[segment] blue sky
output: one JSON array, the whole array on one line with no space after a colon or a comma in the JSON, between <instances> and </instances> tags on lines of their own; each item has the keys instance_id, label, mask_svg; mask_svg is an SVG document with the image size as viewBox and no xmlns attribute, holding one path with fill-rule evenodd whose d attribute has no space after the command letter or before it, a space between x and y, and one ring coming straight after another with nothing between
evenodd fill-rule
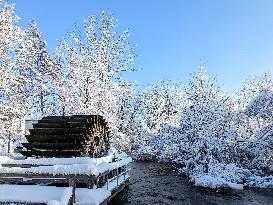
<instances>
[{"instance_id":1,"label":"blue sky","mask_svg":"<svg viewBox=\"0 0 273 205\"><path fill-rule=\"evenodd\" d=\"M198 66L202 61L206 61L206 66L210 74L215 75L228 91L232 93L238 88L247 76L268 71L272 73L273 69L273 0L221 0L133 0L46 0L42 1L32 0L9 0L16 5L16 14L21 18L20 23L25 29L30 18L35 20L50 48L55 47L57 43L56 39L61 39L67 31L71 30L76 22L81 23L83 18L92 14L99 15L102 10L109 10L119 21L121 31L128 26L133 34L131 41L138 44L137 51L141 56L136 59L136 66L141 67L142 71L128 75L129 80L135 80L141 85L158 82L164 78L178 80L187 83L191 73L196 71Z\"/></svg>"}]
</instances>

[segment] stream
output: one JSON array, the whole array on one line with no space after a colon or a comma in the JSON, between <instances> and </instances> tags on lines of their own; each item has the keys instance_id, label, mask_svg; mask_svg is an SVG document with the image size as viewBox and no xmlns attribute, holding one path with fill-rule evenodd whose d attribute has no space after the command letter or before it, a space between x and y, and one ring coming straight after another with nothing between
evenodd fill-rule
<instances>
[{"instance_id":1,"label":"stream","mask_svg":"<svg viewBox=\"0 0 273 205\"><path fill-rule=\"evenodd\" d=\"M224 193L209 193L199 190L190 183L186 177L178 174L170 164L163 164L152 162L141 162L140 161L131 163L130 168L130 181L129 185L112 199L107 205L151 205L155 204L162 205L273 205L273 190L268 189L258 190L231 190Z\"/></svg>"}]
</instances>

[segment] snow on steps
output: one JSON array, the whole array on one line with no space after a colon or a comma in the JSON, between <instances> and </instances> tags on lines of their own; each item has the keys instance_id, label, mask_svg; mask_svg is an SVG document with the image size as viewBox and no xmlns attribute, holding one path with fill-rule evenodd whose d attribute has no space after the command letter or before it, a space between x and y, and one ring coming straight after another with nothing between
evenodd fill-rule
<instances>
[{"instance_id":1,"label":"snow on steps","mask_svg":"<svg viewBox=\"0 0 273 205\"><path fill-rule=\"evenodd\" d=\"M110 200L112 198L126 186L128 185L129 180L129 176L127 175L125 176L119 176L117 182L116 180L110 181L107 188L107 184L101 188L95 189L76 188L76 201L73 205L106 205Z\"/></svg>"},{"instance_id":2,"label":"snow on steps","mask_svg":"<svg viewBox=\"0 0 273 205\"><path fill-rule=\"evenodd\" d=\"M129 157L128 157L112 163L103 162L99 164L95 165L89 164L77 164L63 165L41 166L27 168L15 167L9 168L11 167L6 167L0 166L0 173L21 174L29 174L27 175L36 174L49 174L54 176L57 175L82 175L93 176L97 176L109 170L111 170L127 165L133 160Z\"/></svg>"},{"instance_id":3,"label":"snow on steps","mask_svg":"<svg viewBox=\"0 0 273 205\"><path fill-rule=\"evenodd\" d=\"M57 175L78 175L97 176L109 170L113 170L126 165L130 163L133 159L126 154L122 153L118 154L114 148L111 148L107 156L99 158L82 157L68 158L48 158L32 159L18 160L14 160L8 157L0 156L0 173L19 174L29 174L27 175L36 174L49 174L54 176ZM112 162L114 158L117 161Z\"/></svg>"},{"instance_id":4,"label":"snow on steps","mask_svg":"<svg viewBox=\"0 0 273 205\"><path fill-rule=\"evenodd\" d=\"M128 183L129 177L126 169L123 173L121 169L133 160L127 154L123 153L118 154L116 150L111 148L107 156L100 158L79 157L75 158L47 158L33 159L15 160L8 157L0 156L0 179L7 180L10 182L14 182L19 179L22 179L24 183L32 183L36 180L40 183L51 183L58 179L60 183L64 183L69 182L70 190L72 190L72 199L67 203L71 205L73 200L80 205L88 204L93 205L105 204ZM63 204L62 195L68 196L68 191L64 191L63 195L60 187L51 187L32 185L0 185L0 205L2 201L10 203L15 202L26 202L32 204L44 204L59 205ZM91 179L97 181L101 177L105 177L105 174L112 170L116 170L116 177L107 179L107 182L102 187L94 189L83 189L75 188L75 180L81 179L77 177L85 176L84 180L87 182ZM52 198L47 198L51 195L51 191L58 195ZM1 194L5 191L1 190L10 190L10 193L5 193L5 197ZM33 192L33 188L38 193ZM97 187L95 182L93 186ZM121 172L118 171L120 167ZM42 195L46 198L40 197ZM29 187L26 189L23 187ZM23 192L26 195L22 195Z\"/></svg>"},{"instance_id":5,"label":"snow on steps","mask_svg":"<svg viewBox=\"0 0 273 205\"><path fill-rule=\"evenodd\" d=\"M117 150L113 147L109 149L107 156L99 158L83 157L63 158L41 158L35 159L37 158L31 158L19 160L16 160L6 156L0 156L0 165L4 164L15 165L57 165L55 164L62 165L81 164L91 164L95 165L104 162L111 162L115 157L120 158L126 156L128 156L124 153L118 154Z\"/></svg>"},{"instance_id":6,"label":"snow on steps","mask_svg":"<svg viewBox=\"0 0 273 205\"><path fill-rule=\"evenodd\" d=\"M39 185L0 185L0 203L9 202L9 203L13 202L20 203L37 203L55 205L67 205L71 199L72 195L72 188L70 187L38 186Z\"/></svg>"},{"instance_id":7,"label":"snow on steps","mask_svg":"<svg viewBox=\"0 0 273 205\"><path fill-rule=\"evenodd\" d=\"M0 185L0 204L15 203L39 204L56 205L65 205L72 204L72 187L61 187L49 186L27 185ZM128 184L129 175L124 176L119 176L118 181L114 180L109 182L108 186L106 185L101 188L94 189L80 188L76 188L75 205L94 205L107 204L110 200L113 197Z\"/></svg>"}]
</instances>

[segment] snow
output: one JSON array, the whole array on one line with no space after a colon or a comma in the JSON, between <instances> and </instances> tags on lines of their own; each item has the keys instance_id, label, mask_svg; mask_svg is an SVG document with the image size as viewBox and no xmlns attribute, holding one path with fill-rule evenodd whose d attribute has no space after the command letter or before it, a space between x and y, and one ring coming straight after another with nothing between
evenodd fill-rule
<instances>
[{"instance_id":1,"label":"snow","mask_svg":"<svg viewBox=\"0 0 273 205\"><path fill-rule=\"evenodd\" d=\"M58 175L88 175L88 176L92 175L96 176L109 170L115 169L119 167L124 166L132 162L132 158L127 156L127 157L118 161L112 163L102 162L98 164L92 164L94 163L86 164L75 164L63 165L41 166L27 168L13 167L12 168L0 166L0 173L4 173L31 174L52 174L53 176ZM100 161L104 161L102 160L97 160Z\"/></svg>"},{"instance_id":2,"label":"snow","mask_svg":"<svg viewBox=\"0 0 273 205\"><path fill-rule=\"evenodd\" d=\"M111 191L112 191L119 185L129 178L129 176L127 175L123 176L122 174L118 179L118 184L117 186L117 181L116 179L108 183L108 188L107 190L107 185L105 185L101 188L94 189L78 188L76 190L76 205L98 205L111 196Z\"/></svg>"},{"instance_id":3,"label":"snow","mask_svg":"<svg viewBox=\"0 0 273 205\"><path fill-rule=\"evenodd\" d=\"M7 163L10 159L9 157L5 156L0 156L0 165L3 164Z\"/></svg>"},{"instance_id":4,"label":"snow","mask_svg":"<svg viewBox=\"0 0 273 205\"><path fill-rule=\"evenodd\" d=\"M207 175L199 175L195 177L194 177L193 181L195 182L195 186L199 186L203 187L214 188L228 187L234 189L242 190L243 188L243 184L240 184L228 182L223 178L219 177L214 177Z\"/></svg>"},{"instance_id":5,"label":"snow","mask_svg":"<svg viewBox=\"0 0 273 205\"><path fill-rule=\"evenodd\" d=\"M65 205L67 204L72 193L72 188L70 187L60 187L48 186L28 185L0 185L0 201L3 202L24 202L43 203L47 203L51 205Z\"/></svg>"},{"instance_id":6,"label":"snow","mask_svg":"<svg viewBox=\"0 0 273 205\"><path fill-rule=\"evenodd\" d=\"M243 184L240 184L228 182L227 185L232 189L243 190Z\"/></svg>"},{"instance_id":7,"label":"snow","mask_svg":"<svg viewBox=\"0 0 273 205\"><path fill-rule=\"evenodd\" d=\"M237 189L242 190L245 186L249 187L260 188L273 188L273 176L263 176L260 172L256 170L252 170L244 169L239 167L234 164L214 164L209 167L208 173L200 173L191 175L191 182L194 182L194 186L199 186L211 188L215 188L228 187L232 189Z\"/></svg>"},{"instance_id":8,"label":"snow","mask_svg":"<svg viewBox=\"0 0 273 205\"><path fill-rule=\"evenodd\" d=\"M45 158L35 159L15 160L5 156L0 156L0 173L35 174L41 174L64 175L75 174L92 175L96 176L109 170L116 169L126 165L132 161L131 157L124 153L118 153L116 149L112 148L109 151L107 156L99 158L80 157L74 158ZM72 188L65 188L50 186L26 185L0 185L0 202L23 202L42 203L46 203L49 205L62 205L67 204L72 193ZM119 176L109 180L108 185L106 184L101 188L94 189L76 188L75 195L77 205L98 205L111 196L111 192L119 185L130 177L124 173ZM3 164L24 165L36 165L28 168L12 167L4 167ZM112 162L114 158L116 160Z\"/></svg>"},{"instance_id":9,"label":"snow","mask_svg":"<svg viewBox=\"0 0 273 205\"><path fill-rule=\"evenodd\" d=\"M55 200L51 200L47 202L47 205L59 205L61 204L57 201Z\"/></svg>"},{"instance_id":10,"label":"snow","mask_svg":"<svg viewBox=\"0 0 273 205\"><path fill-rule=\"evenodd\" d=\"M254 175L250 177L249 176L248 183L247 181L248 186L256 188L273 188L273 176L260 176Z\"/></svg>"},{"instance_id":11,"label":"snow","mask_svg":"<svg viewBox=\"0 0 273 205\"><path fill-rule=\"evenodd\" d=\"M73 193L73 189L72 187L68 187L67 189L66 187L62 195L61 196L60 205L64 204L68 204L69 201L71 196Z\"/></svg>"},{"instance_id":12,"label":"snow","mask_svg":"<svg viewBox=\"0 0 273 205\"><path fill-rule=\"evenodd\" d=\"M273 172L273 162L272 165L269 166L269 171L272 172Z\"/></svg>"},{"instance_id":13,"label":"snow","mask_svg":"<svg viewBox=\"0 0 273 205\"><path fill-rule=\"evenodd\" d=\"M114 167L112 168L116 168L124 166L132 162L132 158L131 157L128 157L121 159L118 161L117 161L110 164Z\"/></svg>"},{"instance_id":14,"label":"snow","mask_svg":"<svg viewBox=\"0 0 273 205\"><path fill-rule=\"evenodd\" d=\"M0 165L3 164L14 164L18 165L22 164L37 165L63 165L82 164L89 164L94 165L99 164L105 162L110 162L114 159L112 158L118 157L123 158L121 157L125 157L128 155L126 153L122 153L118 154L117 150L115 148L111 147L108 152L108 155L104 157L98 158L83 157L63 158L48 158L30 159L32 158L20 160L15 160L6 156L0 156Z\"/></svg>"},{"instance_id":15,"label":"snow","mask_svg":"<svg viewBox=\"0 0 273 205\"><path fill-rule=\"evenodd\" d=\"M47 158L31 159L15 160L4 156L0 156L0 164L16 164L20 165L20 164L39 165L52 165L56 164L61 165L80 164L96 164L96 160L92 158L86 157L65 158Z\"/></svg>"},{"instance_id":16,"label":"snow","mask_svg":"<svg viewBox=\"0 0 273 205\"><path fill-rule=\"evenodd\" d=\"M72 187L59 187L49 186L27 185L0 185L0 202L17 202L46 203L49 205L66 205L69 201L70 197L72 194ZM76 188L75 193L76 205L98 205L111 196L111 192L118 186L122 184L126 180L130 177L127 175L122 175L118 177L118 185L117 183L117 179L113 179L112 181L108 183L108 189L106 185L99 189Z\"/></svg>"},{"instance_id":17,"label":"snow","mask_svg":"<svg viewBox=\"0 0 273 205\"><path fill-rule=\"evenodd\" d=\"M111 180L108 184L108 190L113 191L117 186L117 177L113 179L111 179ZM129 179L129 175L126 174L118 176L118 183L119 185L124 182L124 181ZM107 189L107 184L106 184L102 187L105 189Z\"/></svg>"},{"instance_id":18,"label":"snow","mask_svg":"<svg viewBox=\"0 0 273 205\"><path fill-rule=\"evenodd\" d=\"M208 173L203 173L193 174L192 177L191 181L195 182L195 186L199 186L213 188L230 187L228 188L242 190L244 185L243 184L243 180L246 176L247 170L238 167L234 164L223 164L219 163L217 164L209 164L208 167Z\"/></svg>"},{"instance_id":19,"label":"snow","mask_svg":"<svg viewBox=\"0 0 273 205\"><path fill-rule=\"evenodd\" d=\"M11 168L9 167L0 166L0 173L35 174L41 174L64 175L88 175L88 176L92 175L96 176L109 170L115 169L119 167L124 166L132 162L132 158L127 155L128 154L122 153L118 154L115 148L111 148L108 155L104 157L98 158L81 157L73 158L44 158L36 159L14 160L9 158L5 156L0 156L0 164L29 165L42 165L40 166L36 166L28 168L14 167ZM115 158L118 161L113 162L111 161Z\"/></svg>"},{"instance_id":20,"label":"snow","mask_svg":"<svg viewBox=\"0 0 273 205\"><path fill-rule=\"evenodd\" d=\"M79 205L98 205L104 201L106 199L111 196L111 192L102 188L95 189L77 188L76 191L76 203L74 204Z\"/></svg>"}]
</instances>

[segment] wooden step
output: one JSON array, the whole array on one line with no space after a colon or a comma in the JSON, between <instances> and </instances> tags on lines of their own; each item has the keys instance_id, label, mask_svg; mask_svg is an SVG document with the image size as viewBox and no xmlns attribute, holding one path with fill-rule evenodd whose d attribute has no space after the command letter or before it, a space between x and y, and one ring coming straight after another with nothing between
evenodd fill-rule
<instances>
[{"instance_id":1,"label":"wooden step","mask_svg":"<svg viewBox=\"0 0 273 205\"><path fill-rule=\"evenodd\" d=\"M57 143L70 142L79 143L83 142L88 141L90 137L86 135L80 134L73 134L71 135L27 135L25 136L28 142L31 143L37 142L44 143Z\"/></svg>"},{"instance_id":2,"label":"wooden step","mask_svg":"<svg viewBox=\"0 0 273 205\"><path fill-rule=\"evenodd\" d=\"M65 123L82 123L89 124L89 123L88 119L80 118L76 119L42 119L37 122L40 123L48 123L53 124L60 123L64 124Z\"/></svg>"},{"instance_id":3,"label":"wooden step","mask_svg":"<svg viewBox=\"0 0 273 205\"><path fill-rule=\"evenodd\" d=\"M33 124L33 128L86 128L86 124L81 122L71 122L55 123L48 123L40 122L36 124Z\"/></svg>"},{"instance_id":4,"label":"wooden step","mask_svg":"<svg viewBox=\"0 0 273 205\"><path fill-rule=\"evenodd\" d=\"M83 156L93 156L91 157L101 156L106 153L109 148L109 140L107 124L103 117L98 115L76 115L72 116L49 116L44 118L33 125L33 129L29 130L30 135L26 136L28 143L23 143L23 145L28 151L21 151L22 154L26 156L47 157L60 157ZM98 138L95 142L95 138Z\"/></svg>"},{"instance_id":5,"label":"wooden step","mask_svg":"<svg viewBox=\"0 0 273 205\"><path fill-rule=\"evenodd\" d=\"M86 144L80 143L41 143L36 142L32 143L22 143L23 146L29 150L41 149L54 150L61 150L59 151L66 150L85 150L86 148Z\"/></svg>"},{"instance_id":6,"label":"wooden step","mask_svg":"<svg viewBox=\"0 0 273 205\"><path fill-rule=\"evenodd\" d=\"M79 134L83 134L87 135L87 129L83 128L36 128L34 129L29 129L30 135L60 135Z\"/></svg>"},{"instance_id":7,"label":"wooden step","mask_svg":"<svg viewBox=\"0 0 273 205\"><path fill-rule=\"evenodd\" d=\"M66 150L67 151L55 151L49 150L45 151L35 150L29 150L27 151L20 151L21 154L27 157L59 157L77 157L84 156L85 154L84 152L80 151L73 151L75 150L70 151Z\"/></svg>"},{"instance_id":8,"label":"wooden step","mask_svg":"<svg viewBox=\"0 0 273 205\"><path fill-rule=\"evenodd\" d=\"M74 115L70 117L72 118L70 119L88 119L90 123L93 123L98 122L99 124L103 124L103 117L99 115Z\"/></svg>"},{"instance_id":9,"label":"wooden step","mask_svg":"<svg viewBox=\"0 0 273 205\"><path fill-rule=\"evenodd\" d=\"M45 116L47 117L43 117L42 119L55 120L61 119L65 119L66 120L71 118L71 116Z\"/></svg>"}]
</instances>

